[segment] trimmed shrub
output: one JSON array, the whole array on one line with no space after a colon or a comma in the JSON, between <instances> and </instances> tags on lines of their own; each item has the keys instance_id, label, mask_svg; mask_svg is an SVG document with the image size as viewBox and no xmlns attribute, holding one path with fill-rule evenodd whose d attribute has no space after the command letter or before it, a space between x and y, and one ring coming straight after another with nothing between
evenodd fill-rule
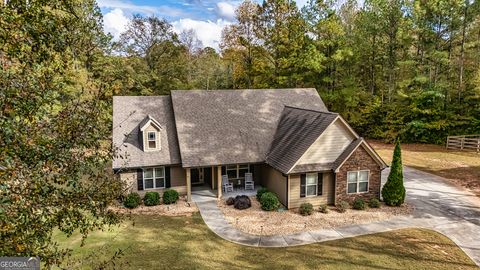
<instances>
[{"instance_id":1,"label":"trimmed shrub","mask_svg":"<svg viewBox=\"0 0 480 270\"><path fill-rule=\"evenodd\" d=\"M241 210L246 209L251 207L251 202L249 197L245 195L239 195L235 197L234 202L234 208Z\"/></svg>"},{"instance_id":2,"label":"trimmed shrub","mask_svg":"<svg viewBox=\"0 0 480 270\"><path fill-rule=\"evenodd\" d=\"M141 201L141 198L139 194L135 192L131 192L133 193L129 193L123 203L124 207L132 209L138 207Z\"/></svg>"},{"instance_id":3,"label":"trimmed shrub","mask_svg":"<svg viewBox=\"0 0 480 270\"><path fill-rule=\"evenodd\" d=\"M380 206L380 202L377 198L373 198L369 201L368 206L371 208L379 208Z\"/></svg>"},{"instance_id":4,"label":"trimmed shrub","mask_svg":"<svg viewBox=\"0 0 480 270\"><path fill-rule=\"evenodd\" d=\"M365 201L361 198L356 198L353 203L353 204L352 208L358 210L364 210L366 208Z\"/></svg>"},{"instance_id":5,"label":"trimmed shrub","mask_svg":"<svg viewBox=\"0 0 480 270\"><path fill-rule=\"evenodd\" d=\"M401 153L400 142L397 140L394 151L391 169L386 183L385 184L382 189L382 195L383 199L387 205L394 206L399 206L404 203L406 193L405 188L403 182L403 170L401 157Z\"/></svg>"},{"instance_id":6,"label":"trimmed shrub","mask_svg":"<svg viewBox=\"0 0 480 270\"><path fill-rule=\"evenodd\" d=\"M272 211L277 209L280 205L278 198L275 193L270 192L266 192L264 193L263 193L260 199L261 208L266 211Z\"/></svg>"},{"instance_id":7,"label":"trimmed shrub","mask_svg":"<svg viewBox=\"0 0 480 270\"><path fill-rule=\"evenodd\" d=\"M261 197L264 193L269 192L267 188L263 187L261 187L261 188L257 190L257 192L256 197L259 202L261 199Z\"/></svg>"},{"instance_id":8,"label":"trimmed shrub","mask_svg":"<svg viewBox=\"0 0 480 270\"><path fill-rule=\"evenodd\" d=\"M160 204L160 196L158 192L146 192L144 197L143 199L144 205L149 206L154 206Z\"/></svg>"},{"instance_id":9,"label":"trimmed shrub","mask_svg":"<svg viewBox=\"0 0 480 270\"><path fill-rule=\"evenodd\" d=\"M323 213L327 214L325 213L328 213L329 210L327 205L325 204L321 205L320 204L319 211L319 212Z\"/></svg>"},{"instance_id":10,"label":"trimmed shrub","mask_svg":"<svg viewBox=\"0 0 480 270\"><path fill-rule=\"evenodd\" d=\"M313 205L310 203L303 203L300 205L299 212L302 216L307 216L312 214L313 212Z\"/></svg>"},{"instance_id":11,"label":"trimmed shrub","mask_svg":"<svg viewBox=\"0 0 480 270\"><path fill-rule=\"evenodd\" d=\"M226 200L226 204L229 205L233 205L235 201L235 198L231 197L230 197Z\"/></svg>"},{"instance_id":12,"label":"trimmed shrub","mask_svg":"<svg viewBox=\"0 0 480 270\"><path fill-rule=\"evenodd\" d=\"M350 206L348 202L344 201L339 201L336 205L336 210L341 213L347 212L346 211Z\"/></svg>"},{"instance_id":13,"label":"trimmed shrub","mask_svg":"<svg viewBox=\"0 0 480 270\"><path fill-rule=\"evenodd\" d=\"M163 203L166 204L172 204L176 202L179 198L179 195L177 191L172 189L167 189L169 190L165 190L163 194Z\"/></svg>"}]
</instances>

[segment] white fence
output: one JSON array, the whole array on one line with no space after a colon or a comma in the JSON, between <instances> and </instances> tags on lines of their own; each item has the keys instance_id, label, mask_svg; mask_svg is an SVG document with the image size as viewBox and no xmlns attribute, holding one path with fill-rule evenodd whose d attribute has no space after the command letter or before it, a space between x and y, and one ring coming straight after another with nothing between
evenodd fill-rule
<instances>
[{"instance_id":1,"label":"white fence","mask_svg":"<svg viewBox=\"0 0 480 270\"><path fill-rule=\"evenodd\" d=\"M463 135L461 136L448 136L447 139L446 147L447 149L468 150L479 152L480 152L480 135Z\"/></svg>"}]
</instances>

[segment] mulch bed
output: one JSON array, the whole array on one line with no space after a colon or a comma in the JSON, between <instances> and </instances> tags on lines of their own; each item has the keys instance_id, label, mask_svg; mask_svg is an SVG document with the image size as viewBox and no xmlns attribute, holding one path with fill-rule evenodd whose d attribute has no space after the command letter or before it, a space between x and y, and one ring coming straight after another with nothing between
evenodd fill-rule
<instances>
[{"instance_id":1,"label":"mulch bed","mask_svg":"<svg viewBox=\"0 0 480 270\"><path fill-rule=\"evenodd\" d=\"M132 209L125 208L121 205L112 206L111 209L119 213L124 214L133 214L150 215L173 216L190 216L194 213L199 211L195 203L191 202L192 203L187 203L184 197L180 197L178 201L174 204L168 204L170 205L162 204L154 206L149 206L141 205L136 208Z\"/></svg>"},{"instance_id":2,"label":"mulch bed","mask_svg":"<svg viewBox=\"0 0 480 270\"><path fill-rule=\"evenodd\" d=\"M355 224L364 224L389 219L395 216L411 214L413 208L409 205L405 204L400 207L390 207L382 204L380 208L368 208L365 210L357 210L349 209L344 213L337 212L333 206L329 208L329 212L326 214L318 212L318 208L316 208L314 213L309 216L301 216L298 212L291 210L266 212L262 210L259 203L255 197L251 197L252 207L244 210L238 210L230 206L226 205L224 200L219 200L218 205L228 222L238 229L244 232L256 235L269 235L288 234L312 230L332 228Z\"/></svg>"}]
</instances>

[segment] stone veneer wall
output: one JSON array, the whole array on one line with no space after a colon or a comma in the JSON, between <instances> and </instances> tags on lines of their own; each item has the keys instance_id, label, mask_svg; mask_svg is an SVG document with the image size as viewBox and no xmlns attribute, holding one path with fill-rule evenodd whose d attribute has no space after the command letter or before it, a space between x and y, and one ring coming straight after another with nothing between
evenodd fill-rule
<instances>
[{"instance_id":1,"label":"stone veneer wall","mask_svg":"<svg viewBox=\"0 0 480 270\"><path fill-rule=\"evenodd\" d=\"M351 203L353 202L355 198L360 197L367 200L374 198L380 199L381 177L381 172L380 167L362 146L359 146L355 151L342 166L336 176L336 185L335 189L336 193L335 200L335 204L342 200ZM347 194L347 171L357 171L359 170L369 170L369 176L368 193L357 193Z\"/></svg>"}]
</instances>

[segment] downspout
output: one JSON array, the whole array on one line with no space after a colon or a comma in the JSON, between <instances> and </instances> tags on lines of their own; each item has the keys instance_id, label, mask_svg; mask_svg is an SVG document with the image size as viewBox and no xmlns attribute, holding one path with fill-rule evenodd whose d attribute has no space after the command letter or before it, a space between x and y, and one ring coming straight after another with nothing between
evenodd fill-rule
<instances>
[{"instance_id":1,"label":"downspout","mask_svg":"<svg viewBox=\"0 0 480 270\"><path fill-rule=\"evenodd\" d=\"M285 204L286 209L289 209L289 175L282 173L282 176L284 176L286 181L286 206Z\"/></svg>"},{"instance_id":2,"label":"downspout","mask_svg":"<svg viewBox=\"0 0 480 270\"><path fill-rule=\"evenodd\" d=\"M287 202L286 208L289 209L289 185L290 177L288 174L286 177L286 204Z\"/></svg>"}]
</instances>

